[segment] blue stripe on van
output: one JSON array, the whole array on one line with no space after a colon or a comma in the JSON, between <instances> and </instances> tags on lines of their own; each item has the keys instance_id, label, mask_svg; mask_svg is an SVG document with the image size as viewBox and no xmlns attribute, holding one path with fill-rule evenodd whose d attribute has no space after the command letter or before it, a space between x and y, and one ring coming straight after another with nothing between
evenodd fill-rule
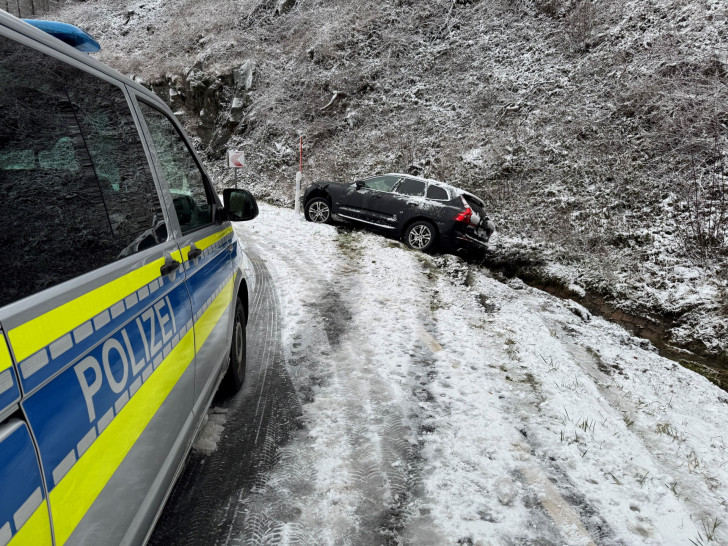
<instances>
[{"instance_id":1,"label":"blue stripe on van","mask_svg":"<svg viewBox=\"0 0 728 546\"><path fill-rule=\"evenodd\" d=\"M15 536L45 499L44 491L35 451L26 425L18 420L11 420L7 426L11 431L6 437L0 437L0 484L2 484L2 493L0 497L0 543L8 543L2 539Z\"/></svg>"},{"instance_id":2,"label":"blue stripe on van","mask_svg":"<svg viewBox=\"0 0 728 546\"><path fill-rule=\"evenodd\" d=\"M232 269L229 263L230 258L226 250L220 251L216 249L218 251L211 251L212 255L207 257L207 263L201 263L187 271L187 285L192 296L195 319L196 321L204 310L206 304L217 295L224 285L224 279L231 273ZM226 246L230 243L230 239L225 239L224 246ZM223 245L218 245L218 248Z\"/></svg>"}]
</instances>

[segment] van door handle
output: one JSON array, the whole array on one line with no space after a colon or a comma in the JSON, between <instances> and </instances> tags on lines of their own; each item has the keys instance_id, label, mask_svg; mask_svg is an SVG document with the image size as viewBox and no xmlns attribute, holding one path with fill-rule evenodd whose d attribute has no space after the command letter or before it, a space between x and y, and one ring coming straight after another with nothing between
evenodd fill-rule
<instances>
[{"instance_id":1,"label":"van door handle","mask_svg":"<svg viewBox=\"0 0 728 546\"><path fill-rule=\"evenodd\" d=\"M415 202L407 202L407 205L417 207L419 206L419 203Z\"/></svg>"},{"instance_id":2,"label":"van door handle","mask_svg":"<svg viewBox=\"0 0 728 546\"><path fill-rule=\"evenodd\" d=\"M201 256L202 252L203 251L197 248L194 248L188 252L188 260L192 260L196 259Z\"/></svg>"},{"instance_id":3,"label":"van door handle","mask_svg":"<svg viewBox=\"0 0 728 546\"><path fill-rule=\"evenodd\" d=\"M180 262L174 260L170 261L172 262L168 262L161 266L160 271L162 276L167 276L175 272L180 266Z\"/></svg>"}]
</instances>

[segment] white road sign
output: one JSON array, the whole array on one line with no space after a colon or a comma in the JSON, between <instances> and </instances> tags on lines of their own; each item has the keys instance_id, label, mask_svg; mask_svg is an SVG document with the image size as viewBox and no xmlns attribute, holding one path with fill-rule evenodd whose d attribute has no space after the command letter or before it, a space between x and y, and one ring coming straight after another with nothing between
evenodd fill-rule
<instances>
[{"instance_id":1,"label":"white road sign","mask_svg":"<svg viewBox=\"0 0 728 546\"><path fill-rule=\"evenodd\" d=\"M245 159L243 151L238 151L228 150L228 166L235 168L240 168L244 167Z\"/></svg>"}]
</instances>

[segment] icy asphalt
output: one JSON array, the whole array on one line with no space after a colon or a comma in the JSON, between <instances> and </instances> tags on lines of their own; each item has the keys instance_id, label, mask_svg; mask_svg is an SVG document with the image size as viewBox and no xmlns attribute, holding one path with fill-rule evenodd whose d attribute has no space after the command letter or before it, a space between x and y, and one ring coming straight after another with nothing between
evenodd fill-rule
<instances>
[{"instance_id":1,"label":"icy asphalt","mask_svg":"<svg viewBox=\"0 0 728 546\"><path fill-rule=\"evenodd\" d=\"M658 356L646 342L572 304L514 281L502 282L453 256L432 257L408 250L396 241L364 232L300 222L292 211L263 205L258 219L235 228L250 256L249 271L255 277L248 330L248 373L244 389L233 398L217 397L150 544L692 544L728 544L728 395L698 375Z\"/></svg>"}]
</instances>

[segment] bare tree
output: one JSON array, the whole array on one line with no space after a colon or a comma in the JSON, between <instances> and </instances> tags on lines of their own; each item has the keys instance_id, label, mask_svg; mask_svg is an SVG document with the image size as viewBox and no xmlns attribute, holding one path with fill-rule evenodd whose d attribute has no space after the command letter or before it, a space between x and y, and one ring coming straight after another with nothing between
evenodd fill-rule
<instances>
[{"instance_id":1,"label":"bare tree","mask_svg":"<svg viewBox=\"0 0 728 546\"><path fill-rule=\"evenodd\" d=\"M708 263L717 258L728 249L728 187L722 160L706 172L699 172L694 164L691 169L690 175L683 185L682 190L684 221L683 230L687 253L702 264Z\"/></svg>"}]
</instances>

